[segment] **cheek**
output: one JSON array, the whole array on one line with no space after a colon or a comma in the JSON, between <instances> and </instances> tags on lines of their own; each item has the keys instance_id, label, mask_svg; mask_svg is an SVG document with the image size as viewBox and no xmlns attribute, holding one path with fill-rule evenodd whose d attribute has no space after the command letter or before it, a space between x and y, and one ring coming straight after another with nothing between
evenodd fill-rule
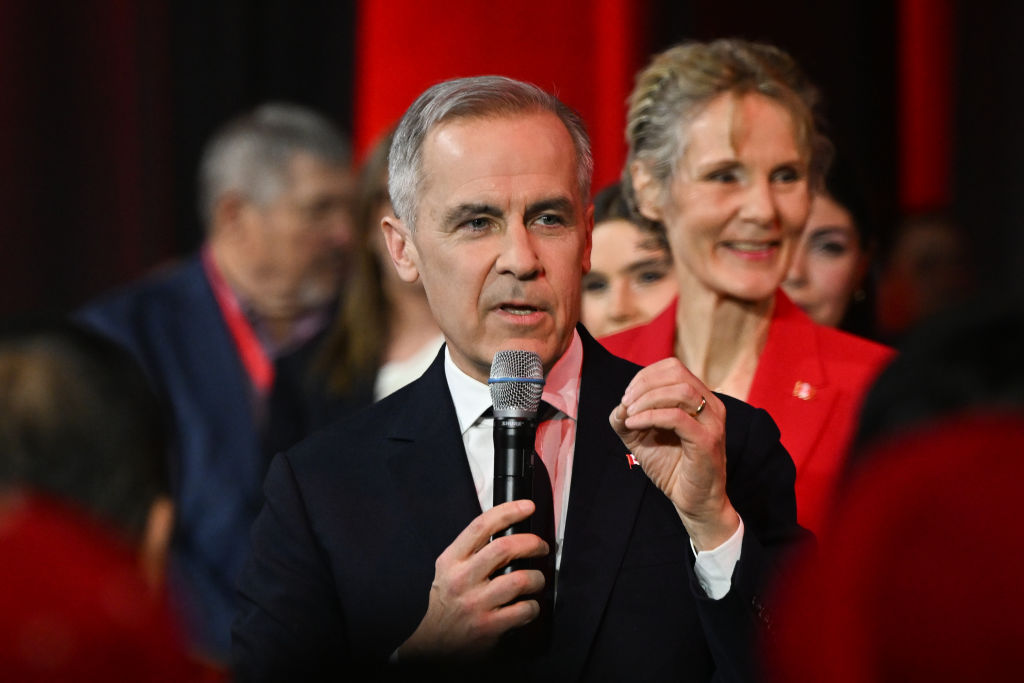
<instances>
[{"instance_id":1,"label":"cheek","mask_svg":"<svg viewBox=\"0 0 1024 683\"><path fill-rule=\"evenodd\" d=\"M691 243L699 240L702 236L719 231L728 221L733 211L728 195L714 189L702 189L689 183L679 183L673 186L671 194L664 203L665 223L670 243Z\"/></svg>"},{"instance_id":2,"label":"cheek","mask_svg":"<svg viewBox=\"0 0 1024 683\"><path fill-rule=\"evenodd\" d=\"M852 253L836 259L819 256L808 261L808 271L813 285L825 296L839 297L847 295L853 288L853 277L856 264L856 258Z\"/></svg>"},{"instance_id":3,"label":"cheek","mask_svg":"<svg viewBox=\"0 0 1024 683\"><path fill-rule=\"evenodd\" d=\"M690 259L696 250L698 245L708 240L708 229L702 225L699 210L686 216L677 218L671 226L666 226L666 234L669 244L671 253L676 261L686 261Z\"/></svg>"},{"instance_id":4,"label":"cheek","mask_svg":"<svg viewBox=\"0 0 1024 683\"><path fill-rule=\"evenodd\" d=\"M604 306L602 300L593 294L584 293L581 299L581 318L585 325L593 326L598 325L603 313Z\"/></svg>"},{"instance_id":5,"label":"cheek","mask_svg":"<svg viewBox=\"0 0 1024 683\"><path fill-rule=\"evenodd\" d=\"M661 312L676 296L678 289L677 285L672 275L669 275L654 286L645 288L645 290L639 293L637 297L638 301L642 302L644 310L647 315L652 317L656 314Z\"/></svg>"},{"instance_id":6,"label":"cheek","mask_svg":"<svg viewBox=\"0 0 1024 683\"><path fill-rule=\"evenodd\" d=\"M795 232L798 236L802 231L810 212L810 203L807 191L795 191L786 194L778 200L779 214L783 229L789 232Z\"/></svg>"}]
</instances>

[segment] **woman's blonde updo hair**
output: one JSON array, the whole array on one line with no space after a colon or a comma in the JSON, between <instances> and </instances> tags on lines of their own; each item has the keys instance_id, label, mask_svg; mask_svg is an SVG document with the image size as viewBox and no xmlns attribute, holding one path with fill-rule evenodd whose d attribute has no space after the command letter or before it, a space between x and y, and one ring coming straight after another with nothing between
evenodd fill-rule
<instances>
[{"instance_id":1,"label":"woman's blonde updo hair","mask_svg":"<svg viewBox=\"0 0 1024 683\"><path fill-rule=\"evenodd\" d=\"M662 190L666 189L686 148L689 125L715 97L727 92L738 94L758 93L779 102L791 114L799 144L809 165L811 188L818 188L831 160L832 146L816 126L817 91L790 56L774 46L735 39L721 39L709 43L693 42L681 44L658 54L638 76L629 100L626 135L629 151L623 175L623 190L632 210L636 211L636 201L630 169L635 161L641 161Z\"/></svg>"}]
</instances>

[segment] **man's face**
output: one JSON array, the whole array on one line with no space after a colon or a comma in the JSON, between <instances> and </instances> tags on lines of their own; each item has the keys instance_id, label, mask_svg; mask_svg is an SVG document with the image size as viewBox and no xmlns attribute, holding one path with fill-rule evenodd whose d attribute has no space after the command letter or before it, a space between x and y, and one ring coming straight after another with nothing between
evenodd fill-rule
<instances>
[{"instance_id":1,"label":"man's face","mask_svg":"<svg viewBox=\"0 0 1024 683\"><path fill-rule=\"evenodd\" d=\"M425 139L422 152L422 182L414 231L404 222L390 216L384 220L385 237L400 275L409 282L421 277L433 313L446 337L453 360L460 369L479 380L487 381L494 353L507 348L538 352L547 371L567 348L579 317L581 277L589 268L592 215L580 194L576 178L576 155L570 134L558 117L548 111L496 117L459 119L436 126Z\"/></svg>"},{"instance_id":2,"label":"man's face","mask_svg":"<svg viewBox=\"0 0 1024 683\"><path fill-rule=\"evenodd\" d=\"M290 316L326 303L337 294L345 269L345 258L353 236L350 206L353 179L349 168L331 165L310 154L297 153L289 164L288 183L276 198L266 206L248 205L247 249L256 287L254 304L261 313L270 316Z\"/></svg>"}]
</instances>

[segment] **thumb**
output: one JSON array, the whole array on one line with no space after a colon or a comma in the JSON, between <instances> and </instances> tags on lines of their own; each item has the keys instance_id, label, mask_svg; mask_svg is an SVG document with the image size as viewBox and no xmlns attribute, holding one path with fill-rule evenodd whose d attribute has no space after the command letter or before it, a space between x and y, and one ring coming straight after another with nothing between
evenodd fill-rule
<instances>
[{"instance_id":1,"label":"thumb","mask_svg":"<svg viewBox=\"0 0 1024 683\"><path fill-rule=\"evenodd\" d=\"M621 402L611 413L609 417L609 422L611 427L622 439L632 431L626 427L625 422L627 418L627 409Z\"/></svg>"}]
</instances>

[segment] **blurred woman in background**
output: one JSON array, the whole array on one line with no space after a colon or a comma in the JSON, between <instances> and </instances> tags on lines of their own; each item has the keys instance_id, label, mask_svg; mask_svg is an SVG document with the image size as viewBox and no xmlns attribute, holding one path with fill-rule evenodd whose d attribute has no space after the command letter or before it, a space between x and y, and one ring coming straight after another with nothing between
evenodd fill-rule
<instances>
[{"instance_id":1,"label":"blurred woman in background","mask_svg":"<svg viewBox=\"0 0 1024 683\"><path fill-rule=\"evenodd\" d=\"M407 284L397 276L385 246L380 228L381 218L392 211L387 189L387 157L392 135L388 134L377 143L361 169L355 218L356 232L353 272L343 291L339 315L324 341L316 367L323 380L324 405L319 409L314 428L390 394L422 374L440 349L443 337L430 311L424 291L419 282Z\"/></svg>"},{"instance_id":2,"label":"blurred woman in background","mask_svg":"<svg viewBox=\"0 0 1024 683\"><path fill-rule=\"evenodd\" d=\"M583 277L581 319L585 327L595 336L603 336L650 321L676 298L677 287L667 241L663 231L651 230L634 219L621 192L620 184L616 183L603 189L594 198L594 226L591 257L591 270Z\"/></svg>"},{"instance_id":3,"label":"blurred woman in background","mask_svg":"<svg viewBox=\"0 0 1024 683\"><path fill-rule=\"evenodd\" d=\"M867 214L863 193L841 167L833 167L829 173L824 187L813 196L807 222L782 287L791 300L819 324L838 328L870 339L875 337L874 295L875 287L869 271L876 250L874 222Z\"/></svg>"},{"instance_id":4,"label":"blurred woman in background","mask_svg":"<svg viewBox=\"0 0 1024 683\"><path fill-rule=\"evenodd\" d=\"M862 394L891 352L882 346L814 323L780 291L809 212L812 188L819 186L831 149L817 130L814 115L817 94L790 57L775 47L735 40L678 45L658 55L640 75L630 99L627 126L629 154L622 184L638 214L665 230L675 264L679 291L677 302L650 323L600 340L614 353L644 365L675 355L709 387L767 410L781 429L781 440L795 461L798 520L806 527L817 531L845 456Z\"/></svg>"}]
</instances>

